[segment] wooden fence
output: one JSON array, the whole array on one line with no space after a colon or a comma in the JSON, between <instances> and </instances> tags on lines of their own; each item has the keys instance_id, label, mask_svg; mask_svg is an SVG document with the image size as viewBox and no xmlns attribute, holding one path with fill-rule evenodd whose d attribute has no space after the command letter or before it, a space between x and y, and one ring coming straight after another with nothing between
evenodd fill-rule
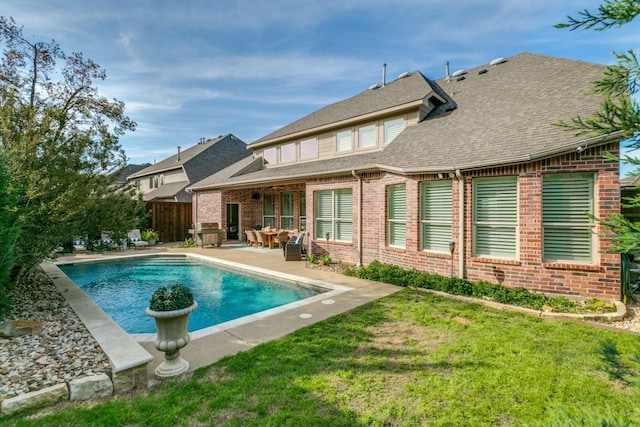
<instances>
[{"instance_id":1,"label":"wooden fence","mask_svg":"<svg viewBox=\"0 0 640 427\"><path fill-rule=\"evenodd\" d=\"M146 207L150 219L149 223L151 228L159 233L160 241L165 242L181 242L190 237L188 231L192 224L192 203L174 202L147 202Z\"/></svg>"}]
</instances>

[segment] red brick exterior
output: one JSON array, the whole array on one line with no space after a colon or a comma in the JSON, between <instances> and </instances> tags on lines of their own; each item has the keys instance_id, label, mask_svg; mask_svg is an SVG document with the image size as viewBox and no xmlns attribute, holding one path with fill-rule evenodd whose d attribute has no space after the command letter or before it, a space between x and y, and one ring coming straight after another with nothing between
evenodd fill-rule
<instances>
[{"instance_id":1,"label":"red brick exterior","mask_svg":"<svg viewBox=\"0 0 640 427\"><path fill-rule=\"evenodd\" d=\"M274 192L276 197L276 219L279 215L279 193L283 191L295 191L295 216L297 225L300 189L306 191L307 243L314 255L329 253L334 261L368 264L374 260L447 276L452 273L457 277L464 277L472 281L485 280L511 287L520 287L547 293L568 294L616 299L620 299L620 254L609 253L610 240L600 235L602 230L596 225L596 255L593 264L550 264L542 262L542 176L547 173L590 172L595 173L595 216L601 218L620 212L619 163L603 161L603 153L618 154L617 142L605 146L591 147L581 153L572 153L539 161L511 166L462 172L461 179L454 177L452 186L453 198L452 239L456 244L453 260L450 254L427 252L420 249L419 190L420 182L439 178L433 174L408 176L386 172L373 172L337 177L307 180L306 184L270 186L264 188L227 191L202 191L194 195L194 222L216 222L225 227L225 203L240 203L241 231L262 223L262 196L258 201L250 196L255 192ZM473 179L479 177L502 176L518 175L519 219L519 239L517 260L506 260L473 257L472 248ZM314 191L351 188L353 195L353 241L348 243L314 238ZM406 248L390 247L387 243L387 185L406 184L407 203ZM464 183L464 206L460 206L460 191ZM460 227L460 213L464 213L462 231ZM463 232L463 248L458 247ZM463 263L459 258L462 251L464 255Z\"/></svg>"}]
</instances>

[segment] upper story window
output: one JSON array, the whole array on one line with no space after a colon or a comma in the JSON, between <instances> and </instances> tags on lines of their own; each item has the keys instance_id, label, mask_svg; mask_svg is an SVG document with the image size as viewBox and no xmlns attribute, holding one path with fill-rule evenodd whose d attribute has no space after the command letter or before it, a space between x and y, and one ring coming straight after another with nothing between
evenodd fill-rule
<instances>
[{"instance_id":1,"label":"upper story window","mask_svg":"<svg viewBox=\"0 0 640 427\"><path fill-rule=\"evenodd\" d=\"M304 159L315 158L318 156L318 143L317 138L313 137L313 138L304 139L299 142L299 155L300 159Z\"/></svg>"},{"instance_id":2,"label":"upper story window","mask_svg":"<svg viewBox=\"0 0 640 427\"><path fill-rule=\"evenodd\" d=\"M543 216L542 220L543 234L543 261L548 262L593 262L593 221L588 215L594 215L594 174L552 174L543 176L542 195L542 206Z\"/></svg>"},{"instance_id":3,"label":"upper story window","mask_svg":"<svg viewBox=\"0 0 640 427\"><path fill-rule=\"evenodd\" d=\"M376 126L373 124L369 125L362 126L358 128L358 148L368 148L377 146L376 130Z\"/></svg>"},{"instance_id":4,"label":"upper story window","mask_svg":"<svg viewBox=\"0 0 640 427\"><path fill-rule=\"evenodd\" d=\"M478 178L474 180L474 207L473 211L474 239L474 256L497 257L515 259L517 255L517 233L518 207L517 176L512 176L493 178Z\"/></svg>"},{"instance_id":5,"label":"upper story window","mask_svg":"<svg viewBox=\"0 0 640 427\"><path fill-rule=\"evenodd\" d=\"M387 144L394 140L397 135L404 129L404 118L397 118L395 119L388 120L383 123L384 137L384 144Z\"/></svg>"},{"instance_id":6,"label":"upper story window","mask_svg":"<svg viewBox=\"0 0 640 427\"><path fill-rule=\"evenodd\" d=\"M352 150L352 130L341 131L336 133L336 152L343 152Z\"/></svg>"},{"instance_id":7,"label":"upper story window","mask_svg":"<svg viewBox=\"0 0 640 427\"><path fill-rule=\"evenodd\" d=\"M276 164L277 160L277 148L275 147L272 147L264 149L263 154L263 158L266 163L272 164Z\"/></svg>"},{"instance_id":8,"label":"upper story window","mask_svg":"<svg viewBox=\"0 0 640 427\"><path fill-rule=\"evenodd\" d=\"M284 144L280 146L280 162L283 163L294 162L296 159L296 143L287 143L289 144Z\"/></svg>"}]
</instances>

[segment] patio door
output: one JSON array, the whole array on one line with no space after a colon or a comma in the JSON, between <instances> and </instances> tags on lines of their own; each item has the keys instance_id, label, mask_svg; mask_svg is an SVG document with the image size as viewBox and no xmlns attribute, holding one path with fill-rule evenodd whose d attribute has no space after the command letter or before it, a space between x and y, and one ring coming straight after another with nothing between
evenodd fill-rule
<instances>
[{"instance_id":1,"label":"patio door","mask_svg":"<svg viewBox=\"0 0 640 427\"><path fill-rule=\"evenodd\" d=\"M239 240L239 204L235 203L230 203L226 205L227 232L227 240Z\"/></svg>"}]
</instances>

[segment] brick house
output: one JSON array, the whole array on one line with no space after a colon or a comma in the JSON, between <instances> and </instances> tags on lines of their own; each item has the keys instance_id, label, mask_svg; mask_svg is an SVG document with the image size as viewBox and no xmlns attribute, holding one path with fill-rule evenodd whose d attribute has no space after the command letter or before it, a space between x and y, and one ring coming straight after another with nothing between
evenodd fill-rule
<instances>
[{"instance_id":1,"label":"brick house","mask_svg":"<svg viewBox=\"0 0 640 427\"><path fill-rule=\"evenodd\" d=\"M187 186L204 178L250 155L244 142L230 133L210 139L202 138L197 144L182 150L179 146L176 153L154 164L133 172L127 176L127 182L137 190L142 196L148 216L150 227L158 232L162 241L182 241L190 236L188 231L192 223L192 197L185 190Z\"/></svg>"},{"instance_id":2,"label":"brick house","mask_svg":"<svg viewBox=\"0 0 640 427\"><path fill-rule=\"evenodd\" d=\"M603 160L603 153L618 154L619 143L615 136L595 138L577 137L556 124L578 116L589 117L599 109L600 97L586 95L592 88L592 82L602 77L606 66L571 60L525 53L468 70L461 70L434 81L417 72L403 73L395 80L376 85L355 96L320 109L248 145L252 155L190 186L194 205L194 221L226 223L230 205L239 217L242 230L258 225L304 230L309 251L316 254L329 253L334 260L366 265L374 260L432 272L551 293L620 299L620 255L608 252L609 240L598 235L599 227L584 212L603 217L620 211L619 163Z\"/></svg>"}]
</instances>

